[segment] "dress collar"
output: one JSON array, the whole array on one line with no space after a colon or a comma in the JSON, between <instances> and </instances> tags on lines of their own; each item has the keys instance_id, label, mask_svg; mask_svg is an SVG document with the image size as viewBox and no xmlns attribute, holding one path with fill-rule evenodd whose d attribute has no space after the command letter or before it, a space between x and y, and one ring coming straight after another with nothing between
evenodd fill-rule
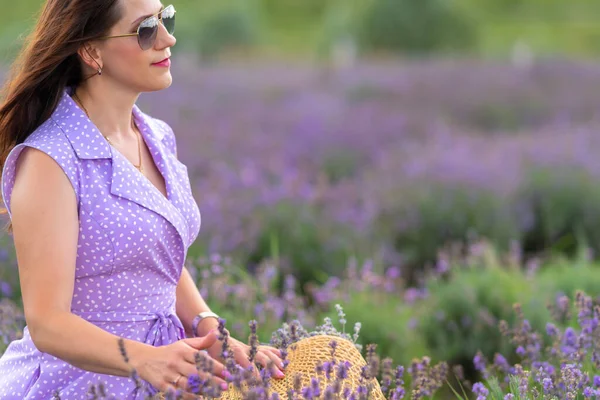
<instances>
[{"instance_id":1,"label":"dress collar","mask_svg":"<svg viewBox=\"0 0 600 400\"><path fill-rule=\"evenodd\" d=\"M167 198L158 190L151 181L134 167L129 160L110 145L99 130L70 96L73 89L68 87L63 93L58 105L51 118L65 134L79 159L88 160L111 159L111 172L110 193L134 202L162 216L172 224L176 229L183 242L184 248L189 246L190 232L185 219L175 204L183 201L183 195L176 169L179 162L175 156L171 154L163 140L167 134L153 118L141 111L138 106L134 104L132 112L137 126L157 168L164 179L167 193Z\"/></svg>"}]
</instances>

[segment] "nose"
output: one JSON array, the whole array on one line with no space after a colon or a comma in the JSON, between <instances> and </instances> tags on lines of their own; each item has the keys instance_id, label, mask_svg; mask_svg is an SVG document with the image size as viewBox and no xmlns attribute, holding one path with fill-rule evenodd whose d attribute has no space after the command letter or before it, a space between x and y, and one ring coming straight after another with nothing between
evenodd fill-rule
<instances>
[{"instance_id":1,"label":"nose","mask_svg":"<svg viewBox=\"0 0 600 400\"><path fill-rule=\"evenodd\" d=\"M157 38L155 44L156 50L161 50L167 47L173 47L176 43L176 39L174 35L169 34L167 30L163 24L159 22L159 30L157 34Z\"/></svg>"}]
</instances>

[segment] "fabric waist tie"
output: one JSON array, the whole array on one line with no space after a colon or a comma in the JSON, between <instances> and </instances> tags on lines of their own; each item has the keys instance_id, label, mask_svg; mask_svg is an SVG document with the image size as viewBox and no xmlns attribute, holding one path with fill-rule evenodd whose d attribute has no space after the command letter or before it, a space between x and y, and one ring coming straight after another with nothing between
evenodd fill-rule
<instances>
[{"instance_id":1,"label":"fabric waist tie","mask_svg":"<svg viewBox=\"0 0 600 400\"><path fill-rule=\"evenodd\" d=\"M74 309L72 313L79 316L89 322L94 323L134 323L139 322L154 321L143 342L155 346L160 346L170 344L178 340L185 338L185 330L179 318L173 311L140 313L106 312L80 312Z\"/></svg>"}]
</instances>

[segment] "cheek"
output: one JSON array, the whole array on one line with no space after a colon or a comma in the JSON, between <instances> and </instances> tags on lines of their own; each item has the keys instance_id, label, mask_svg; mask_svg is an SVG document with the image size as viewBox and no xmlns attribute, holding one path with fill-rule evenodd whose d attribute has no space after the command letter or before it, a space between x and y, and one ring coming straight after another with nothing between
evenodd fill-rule
<instances>
[{"instance_id":1,"label":"cheek","mask_svg":"<svg viewBox=\"0 0 600 400\"><path fill-rule=\"evenodd\" d=\"M136 38L128 38L127 43L122 43L111 48L109 60L111 70L115 75L124 76L130 76L133 70L138 74L143 73L140 69L146 69L150 63L147 54L140 49Z\"/></svg>"}]
</instances>

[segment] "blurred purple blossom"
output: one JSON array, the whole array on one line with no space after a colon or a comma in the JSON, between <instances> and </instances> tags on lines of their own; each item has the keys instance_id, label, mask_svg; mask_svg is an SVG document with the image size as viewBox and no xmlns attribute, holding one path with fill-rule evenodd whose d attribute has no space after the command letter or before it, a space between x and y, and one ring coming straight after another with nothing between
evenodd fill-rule
<instances>
[{"instance_id":1,"label":"blurred purple blossom","mask_svg":"<svg viewBox=\"0 0 600 400\"><path fill-rule=\"evenodd\" d=\"M13 293L12 287L8 282L4 281L0 281L0 295L2 295L4 297L12 297Z\"/></svg>"}]
</instances>

